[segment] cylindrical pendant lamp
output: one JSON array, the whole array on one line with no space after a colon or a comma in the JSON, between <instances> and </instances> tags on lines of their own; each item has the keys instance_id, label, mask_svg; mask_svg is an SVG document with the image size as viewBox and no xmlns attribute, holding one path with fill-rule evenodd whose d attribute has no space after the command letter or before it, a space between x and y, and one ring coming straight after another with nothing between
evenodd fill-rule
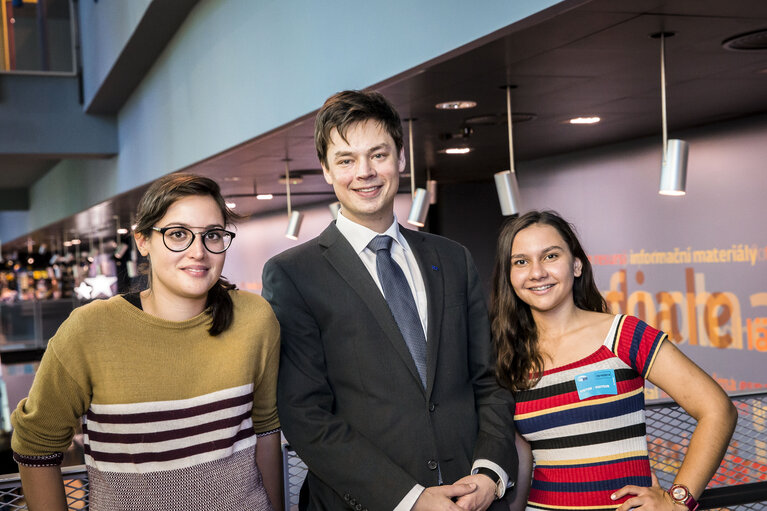
<instances>
[{"instance_id":1,"label":"cylindrical pendant lamp","mask_svg":"<svg viewBox=\"0 0 767 511\"><path fill-rule=\"evenodd\" d=\"M663 195L680 196L686 194L686 174L689 149L689 145L686 141L678 139L670 139L667 143L666 153L663 160L659 190L659 194Z\"/></svg>"},{"instance_id":2,"label":"cylindrical pendant lamp","mask_svg":"<svg viewBox=\"0 0 767 511\"><path fill-rule=\"evenodd\" d=\"M663 139L661 176L659 190L659 194L670 196L682 196L686 194L686 176L689 145L686 141L678 139L668 139L667 128L666 88L665 65L665 38L675 34L672 33L661 32L652 36L660 38L661 48L660 64L661 84L662 132Z\"/></svg>"},{"instance_id":3,"label":"cylindrical pendant lamp","mask_svg":"<svg viewBox=\"0 0 767 511\"><path fill-rule=\"evenodd\" d=\"M293 240L297 240L299 232L303 217L302 213L296 210L292 210L289 220L288 226L285 235L286 237Z\"/></svg>"},{"instance_id":4,"label":"cylindrical pendant lamp","mask_svg":"<svg viewBox=\"0 0 767 511\"><path fill-rule=\"evenodd\" d=\"M340 201L337 201L332 203L328 206L333 219L333 220L337 220L338 214L341 208L341 204Z\"/></svg>"},{"instance_id":5,"label":"cylindrical pendant lamp","mask_svg":"<svg viewBox=\"0 0 767 511\"><path fill-rule=\"evenodd\" d=\"M521 208L520 193L515 171L514 160L512 121L511 90L514 86L506 85L507 113L507 126L509 157L510 169L493 174L502 214L504 216L509 216L520 213Z\"/></svg>"},{"instance_id":6,"label":"cylindrical pendant lamp","mask_svg":"<svg viewBox=\"0 0 767 511\"><path fill-rule=\"evenodd\" d=\"M504 216L510 216L519 213L521 209L520 202L521 202L519 188L515 173L508 170L493 174L502 214Z\"/></svg>"},{"instance_id":7,"label":"cylindrical pendant lamp","mask_svg":"<svg viewBox=\"0 0 767 511\"><path fill-rule=\"evenodd\" d=\"M429 195L426 189L422 188L417 188L413 197L413 201L411 207L407 222L410 224L420 227L424 226L428 212L429 204Z\"/></svg>"}]
</instances>

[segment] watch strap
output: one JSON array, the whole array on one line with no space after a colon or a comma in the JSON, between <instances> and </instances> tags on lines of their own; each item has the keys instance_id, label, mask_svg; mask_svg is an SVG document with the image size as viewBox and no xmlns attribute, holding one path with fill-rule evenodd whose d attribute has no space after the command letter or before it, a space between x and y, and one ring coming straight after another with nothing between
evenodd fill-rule
<instances>
[{"instance_id":1,"label":"watch strap","mask_svg":"<svg viewBox=\"0 0 767 511\"><path fill-rule=\"evenodd\" d=\"M495 486L494 494L496 500L500 498L503 484L502 480L499 474L492 470L488 468L484 467L478 467L475 472L477 474L482 474L487 476L494 482Z\"/></svg>"},{"instance_id":2,"label":"watch strap","mask_svg":"<svg viewBox=\"0 0 767 511\"><path fill-rule=\"evenodd\" d=\"M697 511L699 504L693 496L691 492L687 486L680 484L676 483L671 486L667 492L675 503L681 504L687 507L689 511ZM682 489L685 493L685 497L681 499L676 498L674 495L676 489Z\"/></svg>"}]
</instances>

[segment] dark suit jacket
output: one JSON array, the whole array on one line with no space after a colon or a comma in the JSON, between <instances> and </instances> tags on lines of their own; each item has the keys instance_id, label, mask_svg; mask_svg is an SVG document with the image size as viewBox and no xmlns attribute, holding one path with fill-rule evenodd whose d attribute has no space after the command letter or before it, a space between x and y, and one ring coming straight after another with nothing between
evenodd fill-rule
<instances>
[{"instance_id":1,"label":"dark suit jacket","mask_svg":"<svg viewBox=\"0 0 767 511\"><path fill-rule=\"evenodd\" d=\"M400 228L419 262L428 297L427 384L425 391L404 340L382 294L353 248L332 223L320 236L270 259L263 270L263 296L271 303L281 325L282 345L278 392L278 409L285 436L310 470L307 481L310 495L309 509L393 509L417 482L426 487L438 484L438 464L445 484L469 474L473 460L482 457L501 465L514 482L517 468L513 423L513 397L496 384L487 312L475 267L466 248L445 238Z\"/></svg>"}]
</instances>

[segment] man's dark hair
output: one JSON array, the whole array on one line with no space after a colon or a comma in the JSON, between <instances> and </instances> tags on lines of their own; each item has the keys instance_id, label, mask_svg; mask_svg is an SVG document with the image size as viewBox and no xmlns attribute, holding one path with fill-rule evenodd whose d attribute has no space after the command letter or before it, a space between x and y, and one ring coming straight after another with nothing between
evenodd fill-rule
<instances>
[{"instance_id":1,"label":"man's dark hair","mask_svg":"<svg viewBox=\"0 0 767 511\"><path fill-rule=\"evenodd\" d=\"M384 96L377 92L347 90L336 94L328 98L316 116L315 125L315 141L318 157L321 163L327 167L327 149L330 143L332 130L336 129L343 140L348 142L345 137L347 130L355 124L369 120L377 121L394 141L398 157L403 147L403 136L401 120L393 105Z\"/></svg>"}]
</instances>

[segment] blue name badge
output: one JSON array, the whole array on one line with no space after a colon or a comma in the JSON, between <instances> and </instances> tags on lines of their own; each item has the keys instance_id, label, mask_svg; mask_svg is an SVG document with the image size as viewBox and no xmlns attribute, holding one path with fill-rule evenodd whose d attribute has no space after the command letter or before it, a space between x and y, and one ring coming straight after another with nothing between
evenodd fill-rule
<instances>
[{"instance_id":1,"label":"blue name badge","mask_svg":"<svg viewBox=\"0 0 767 511\"><path fill-rule=\"evenodd\" d=\"M575 381L580 401L581 400L596 396L607 395L617 395L617 387L615 375L615 371L611 369L604 369L581 374L575 377Z\"/></svg>"}]
</instances>

